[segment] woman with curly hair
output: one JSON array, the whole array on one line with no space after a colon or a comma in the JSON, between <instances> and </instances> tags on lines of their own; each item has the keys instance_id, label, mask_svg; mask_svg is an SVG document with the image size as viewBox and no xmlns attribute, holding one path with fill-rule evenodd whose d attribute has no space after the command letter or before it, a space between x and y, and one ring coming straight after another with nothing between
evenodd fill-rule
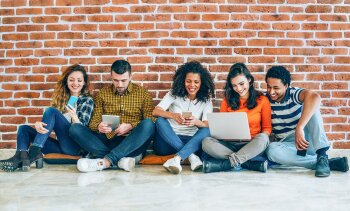
<instances>
[{"instance_id":1,"label":"woman with curly hair","mask_svg":"<svg viewBox=\"0 0 350 211\"><path fill-rule=\"evenodd\" d=\"M14 171L18 168L20 168L24 171L29 171L31 163L36 162L36 168L43 168L43 158L42 153L61 153L71 155L79 155L80 151L80 147L69 137L69 129L72 123L79 123L87 127L92 114L94 103L88 89L88 77L84 67L77 65L72 65L62 74L57 84L52 97L51 105L52 106L45 110L41 122L35 122L35 129L27 125L21 125L18 130L17 139L17 150L15 155L9 159L0 161L1 168L5 171ZM77 99L76 103L71 104L67 104L70 98L74 98ZM56 134L57 140L49 136L53 130Z\"/></svg>"},{"instance_id":2,"label":"woman with curly hair","mask_svg":"<svg viewBox=\"0 0 350 211\"><path fill-rule=\"evenodd\" d=\"M235 63L231 68L226 80L225 95L220 108L220 112L246 112L248 117L250 132L252 139L248 141L243 140L230 142L228 141L218 140L211 137L204 139L202 144L203 151L210 155L213 159L205 160L203 166L203 172L208 173L210 172L225 171L233 169L240 169L240 167L261 172L266 172L267 168L267 160L259 161L251 161L251 159L263 153L269 144L269 136L272 131L271 118L271 107L268 98L254 88L254 78L244 63Z\"/></svg>"},{"instance_id":3,"label":"woman with curly hair","mask_svg":"<svg viewBox=\"0 0 350 211\"><path fill-rule=\"evenodd\" d=\"M165 155L176 154L174 158L168 159L163 165L170 173L177 174L181 172L182 168L180 164L181 160L188 158L191 164L191 168L194 172L202 166L202 162L199 157L194 153L201 149L201 141L210 135L208 127L207 114L213 112L213 107L211 99L215 95L214 84L210 74L198 61L192 61L184 64L177 69L173 78L173 83L171 91L167 93L153 111L153 116L158 117L156 123L156 131L154 143L154 149L156 154L161 155Z\"/></svg>"}]
</instances>

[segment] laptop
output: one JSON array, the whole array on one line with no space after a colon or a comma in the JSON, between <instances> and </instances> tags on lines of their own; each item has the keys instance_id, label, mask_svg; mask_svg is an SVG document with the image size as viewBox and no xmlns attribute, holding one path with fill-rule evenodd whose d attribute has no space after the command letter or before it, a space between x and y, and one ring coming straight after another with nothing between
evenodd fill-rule
<instances>
[{"instance_id":1,"label":"laptop","mask_svg":"<svg viewBox=\"0 0 350 211\"><path fill-rule=\"evenodd\" d=\"M209 113L207 114L209 126L211 137L222 140L229 141L247 141L251 140L250 130L248 121L247 112L219 112L217 113Z\"/></svg>"}]
</instances>

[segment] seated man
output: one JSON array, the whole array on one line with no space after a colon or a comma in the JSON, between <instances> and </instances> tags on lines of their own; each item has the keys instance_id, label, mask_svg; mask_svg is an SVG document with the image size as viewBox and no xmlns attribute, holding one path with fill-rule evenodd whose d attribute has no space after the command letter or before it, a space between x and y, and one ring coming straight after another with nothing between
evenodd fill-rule
<instances>
[{"instance_id":1,"label":"seated man","mask_svg":"<svg viewBox=\"0 0 350 211\"><path fill-rule=\"evenodd\" d=\"M291 79L289 71L281 66L276 66L269 69L266 75L265 79L267 83L267 96L270 100L272 111L272 122L273 132L278 142L274 142L269 145L266 152L269 159L280 164L303 167L316 170L315 177L326 177L330 175L330 170L336 170L345 172L349 170L347 157L339 158L334 158L329 160L326 153L329 148L329 144L323 127L323 123L319 108L321 98L318 94L309 90L294 87L290 87Z\"/></svg>"},{"instance_id":2,"label":"seated man","mask_svg":"<svg viewBox=\"0 0 350 211\"><path fill-rule=\"evenodd\" d=\"M121 60L117 60L112 64L111 73L112 84L101 89L97 95L95 100L95 109L91 121L89 125L90 129L79 124L74 124L70 127L69 134L82 148L98 159L80 158L77 165L79 171L84 172L88 172L106 169L112 166L116 166L126 171L131 171L135 165L135 160L133 157L137 156L145 152L154 134L155 127L152 118L152 112L154 108L153 102L150 93L140 86L131 82L131 66L127 61ZM121 124L113 131L107 122L102 122L102 114L110 115L116 115L120 117Z\"/></svg>"}]
</instances>

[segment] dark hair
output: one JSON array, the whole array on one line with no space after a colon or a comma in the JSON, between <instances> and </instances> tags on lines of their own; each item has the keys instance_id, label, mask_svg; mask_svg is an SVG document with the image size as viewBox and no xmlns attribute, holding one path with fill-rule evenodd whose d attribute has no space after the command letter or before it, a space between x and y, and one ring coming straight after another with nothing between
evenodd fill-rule
<instances>
[{"instance_id":1,"label":"dark hair","mask_svg":"<svg viewBox=\"0 0 350 211\"><path fill-rule=\"evenodd\" d=\"M231 66L230 71L227 77L225 88L225 96L227 100L228 103L233 110L235 110L239 109L239 100L240 96L239 95L236 91L235 92L231 83L231 79L241 74L242 74L248 79L249 83L249 96L246 105L248 109L252 109L257 106L257 98L261 96L263 93L259 91L256 90L254 86L254 78L244 63L237 63Z\"/></svg>"},{"instance_id":2,"label":"dark hair","mask_svg":"<svg viewBox=\"0 0 350 211\"><path fill-rule=\"evenodd\" d=\"M112 71L118 74L124 74L125 72L129 72L130 75L131 71L131 66L128 61L122 60L117 60L112 64L111 69L111 73Z\"/></svg>"},{"instance_id":3,"label":"dark hair","mask_svg":"<svg viewBox=\"0 0 350 211\"><path fill-rule=\"evenodd\" d=\"M273 78L280 79L283 84L283 85L287 85L290 86L291 80L291 75L290 73L285 67L281 66L272 66L268 71L265 77L265 79L266 83L268 78Z\"/></svg>"},{"instance_id":4,"label":"dark hair","mask_svg":"<svg viewBox=\"0 0 350 211\"><path fill-rule=\"evenodd\" d=\"M185 79L187 74L190 73L199 74L200 76L201 81L201 85L199 90L196 95L196 100L204 102L209 101L210 97L215 97L215 89L213 81L211 77L211 75L208 70L203 67L198 61L192 61L186 63L182 65L177 69L173 78L173 83L171 92L173 96L181 97L185 98L188 94L188 93L185 87Z\"/></svg>"}]
</instances>

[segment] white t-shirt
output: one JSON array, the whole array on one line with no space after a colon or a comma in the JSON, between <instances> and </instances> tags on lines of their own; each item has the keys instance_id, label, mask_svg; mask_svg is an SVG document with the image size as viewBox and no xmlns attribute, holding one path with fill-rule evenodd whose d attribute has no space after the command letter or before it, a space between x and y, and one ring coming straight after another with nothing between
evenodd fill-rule
<instances>
[{"instance_id":1,"label":"white t-shirt","mask_svg":"<svg viewBox=\"0 0 350 211\"><path fill-rule=\"evenodd\" d=\"M192 112L192 116L194 116L198 119L202 121L207 121L207 114L213 112L213 107L211 99L206 102L197 101L197 100L192 101L186 97L185 98L172 96L170 91L168 92L157 106L161 108L170 112L176 113L180 113L189 111ZM170 124L177 135L193 136L199 129L195 126L189 126L178 124L174 119L168 119Z\"/></svg>"}]
</instances>

